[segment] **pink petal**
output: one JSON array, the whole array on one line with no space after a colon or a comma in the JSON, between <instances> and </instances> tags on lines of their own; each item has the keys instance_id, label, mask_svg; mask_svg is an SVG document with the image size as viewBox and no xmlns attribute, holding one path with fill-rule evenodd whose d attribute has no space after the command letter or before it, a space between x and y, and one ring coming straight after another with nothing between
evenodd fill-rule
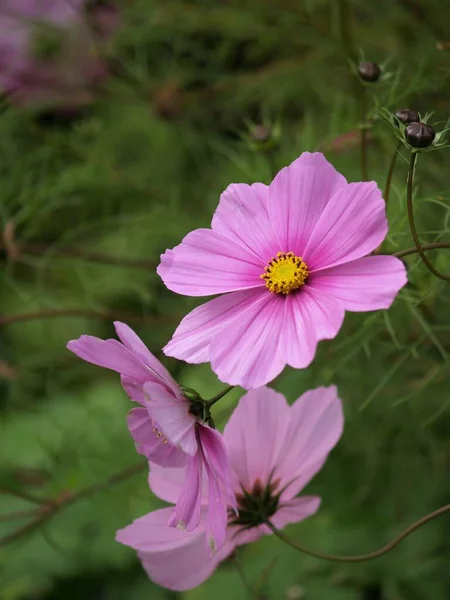
<instances>
[{"instance_id":1,"label":"pink petal","mask_svg":"<svg viewBox=\"0 0 450 600\"><path fill-rule=\"evenodd\" d=\"M323 211L311 235L304 252L303 257L311 272L348 262L365 256L377 247L384 239L387 233L387 222L385 212L385 204L380 191L375 182L365 182L361 183L352 183L338 190L333 196Z\"/></svg>"},{"instance_id":2,"label":"pink petal","mask_svg":"<svg viewBox=\"0 0 450 600\"><path fill-rule=\"evenodd\" d=\"M230 541L211 559L205 543L205 529L204 522L200 523L199 528L193 533L167 527L167 519L171 509L162 509L149 514L136 520L129 526L117 532L116 537L117 541L138 550L138 555L148 575L155 583L175 591L185 591L196 587L208 578L215 570L220 562L226 558L234 549L234 545Z\"/></svg>"},{"instance_id":3,"label":"pink petal","mask_svg":"<svg viewBox=\"0 0 450 600\"><path fill-rule=\"evenodd\" d=\"M197 443L195 431L196 419L193 415L189 413L189 404L188 400L179 398L175 396L162 385L154 382L148 382L144 384L144 391L147 397L146 407L153 421L158 422L158 427L165 437L175 446L179 448L188 455L193 456L197 451Z\"/></svg>"},{"instance_id":4,"label":"pink petal","mask_svg":"<svg viewBox=\"0 0 450 600\"><path fill-rule=\"evenodd\" d=\"M296 160L278 173L270 186L269 195L269 210L270 218L280 243L278 251L293 252L301 256L315 226L333 194L338 190L346 187L347 182L343 176L338 173L322 154L305 152Z\"/></svg>"},{"instance_id":5,"label":"pink petal","mask_svg":"<svg viewBox=\"0 0 450 600\"><path fill-rule=\"evenodd\" d=\"M206 426L199 425L198 429L206 474L208 478L208 502L206 535L208 546L214 554L225 542L228 515L227 511L228 507L236 509L236 501L232 485L230 468L226 451L221 435L216 431Z\"/></svg>"},{"instance_id":6,"label":"pink petal","mask_svg":"<svg viewBox=\"0 0 450 600\"><path fill-rule=\"evenodd\" d=\"M184 468L167 468L151 462L149 476L149 487L156 496L165 501L175 505L182 491L186 475ZM206 492L205 480L202 484L202 492L203 504L206 504L207 499Z\"/></svg>"},{"instance_id":7,"label":"pink petal","mask_svg":"<svg viewBox=\"0 0 450 600\"><path fill-rule=\"evenodd\" d=\"M244 311L228 327L221 329L211 341L210 352L211 367L221 381L234 385L238 385L247 389L261 386L275 378L284 369L285 361L279 346L280 335L283 325L286 298L271 293L265 289L258 292L259 298Z\"/></svg>"},{"instance_id":8,"label":"pink petal","mask_svg":"<svg viewBox=\"0 0 450 600\"><path fill-rule=\"evenodd\" d=\"M127 377L121 374L121 384L129 398L138 403L144 405L146 400L143 389L143 383L139 383L134 380Z\"/></svg>"},{"instance_id":9,"label":"pink petal","mask_svg":"<svg viewBox=\"0 0 450 600\"><path fill-rule=\"evenodd\" d=\"M275 514L271 518L272 523L279 529L283 529L286 525L299 522L315 514L320 506L321 501L321 497L314 497L304 496L302 497L294 498L287 502L283 502Z\"/></svg>"},{"instance_id":10,"label":"pink petal","mask_svg":"<svg viewBox=\"0 0 450 600\"><path fill-rule=\"evenodd\" d=\"M200 521L202 493L202 458L199 453L188 459L184 483L176 505L168 522L169 526L192 531L197 527Z\"/></svg>"},{"instance_id":11,"label":"pink petal","mask_svg":"<svg viewBox=\"0 0 450 600\"><path fill-rule=\"evenodd\" d=\"M250 306L259 300L261 294L254 290L245 290L224 295L209 301L193 310L183 319L173 335L172 339L163 349L165 354L192 363L208 362L210 360L209 351L211 339L223 329L228 327L232 321Z\"/></svg>"},{"instance_id":12,"label":"pink petal","mask_svg":"<svg viewBox=\"0 0 450 600\"><path fill-rule=\"evenodd\" d=\"M136 448L137 452L145 456L148 460L166 467L181 467L185 465L187 460L187 455L169 442L164 443L164 437L157 437L157 432L146 409L139 407L131 410L127 417L128 428L136 444Z\"/></svg>"},{"instance_id":13,"label":"pink petal","mask_svg":"<svg viewBox=\"0 0 450 600\"><path fill-rule=\"evenodd\" d=\"M400 259L390 256L370 256L316 272L310 279L309 285L333 298L337 299L346 310L358 312L385 309L390 307L400 289L407 283L407 276L405 267Z\"/></svg>"},{"instance_id":14,"label":"pink petal","mask_svg":"<svg viewBox=\"0 0 450 600\"><path fill-rule=\"evenodd\" d=\"M338 301L318 290L314 289L308 284L296 293L290 294L284 299L285 305L285 317L280 338L280 350L286 363L295 368L306 368L314 358L318 341L325 339L331 339L335 337L342 325L344 317L344 309Z\"/></svg>"},{"instance_id":15,"label":"pink petal","mask_svg":"<svg viewBox=\"0 0 450 600\"><path fill-rule=\"evenodd\" d=\"M220 202L212 221L212 229L231 239L258 257L265 263L280 250L280 246L269 218L267 209L268 187L261 184L256 184L252 186L245 184L230 184L221 196Z\"/></svg>"},{"instance_id":16,"label":"pink petal","mask_svg":"<svg viewBox=\"0 0 450 600\"><path fill-rule=\"evenodd\" d=\"M318 388L305 393L291 406L289 427L284 437L283 446L280 452L274 477L280 477L284 484L292 482L283 496L284 498L293 497L309 482L322 466L327 456L339 439L343 430L343 417L342 404L337 395L337 391L335 385L327 388Z\"/></svg>"},{"instance_id":17,"label":"pink petal","mask_svg":"<svg viewBox=\"0 0 450 600\"><path fill-rule=\"evenodd\" d=\"M254 482L258 479L264 483L268 482L270 477L277 462L280 451L283 446L290 418L290 409L283 395L267 387L251 390L243 395L225 427L223 436L232 469L239 483L237 490L241 484L245 489L252 489Z\"/></svg>"},{"instance_id":18,"label":"pink petal","mask_svg":"<svg viewBox=\"0 0 450 600\"><path fill-rule=\"evenodd\" d=\"M113 370L139 383L143 383L149 379L149 372L130 350L114 339L102 340L98 338L86 335L83 335L77 340L70 341L66 347L80 358L92 364Z\"/></svg>"},{"instance_id":19,"label":"pink petal","mask_svg":"<svg viewBox=\"0 0 450 600\"><path fill-rule=\"evenodd\" d=\"M161 261L157 269L157 272L161 278L162 278L164 282L168 274L172 265L174 255L174 251L171 249L167 249L165 253L160 256Z\"/></svg>"},{"instance_id":20,"label":"pink petal","mask_svg":"<svg viewBox=\"0 0 450 600\"><path fill-rule=\"evenodd\" d=\"M130 327L123 323L116 321L114 324L117 334L123 344L142 362L146 365L162 380L164 384L176 394L180 394L180 389L176 382L165 367L162 364L148 349L142 341Z\"/></svg>"},{"instance_id":21,"label":"pink petal","mask_svg":"<svg viewBox=\"0 0 450 600\"><path fill-rule=\"evenodd\" d=\"M265 286L260 276L264 269L265 263L247 250L230 239L214 231L206 229L198 229L186 235L181 244L175 247L170 253L170 260L162 259L162 266L158 267L157 271L169 289L177 293L192 296L205 296L232 291ZM170 267L167 266L170 261Z\"/></svg>"}]
</instances>

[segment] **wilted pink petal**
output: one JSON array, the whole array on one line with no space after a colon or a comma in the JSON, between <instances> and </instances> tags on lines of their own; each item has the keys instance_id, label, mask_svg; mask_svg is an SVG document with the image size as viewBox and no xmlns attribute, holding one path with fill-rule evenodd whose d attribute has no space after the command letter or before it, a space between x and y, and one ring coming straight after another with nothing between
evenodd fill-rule
<instances>
[{"instance_id":1,"label":"wilted pink petal","mask_svg":"<svg viewBox=\"0 0 450 600\"><path fill-rule=\"evenodd\" d=\"M208 546L213 553L223 546L226 537L227 519L227 508L236 510L236 501L234 493L230 468L227 454L220 434L207 426L199 426L199 435L201 442L201 450L203 454L204 464L208 482L208 507L206 517L206 534Z\"/></svg>"},{"instance_id":2,"label":"wilted pink petal","mask_svg":"<svg viewBox=\"0 0 450 600\"><path fill-rule=\"evenodd\" d=\"M143 409L130 412L128 420L130 431L138 446L138 451L145 455L148 460L162 465L167 457L167 466L182 465L182 460L174 450L178 449L188 456L192 456L197 452L196 432L196 419L190 412L190 403L165 367L154 357L136 334L125 324L116 321L115 328L123 344L113 339L105 340L85 335L67 344L68 349L87 362L119 372L123 386L130 398L142 405Z\"/></svg>"},{"instance_id":3,"label":"wilted pink petal","mask_svg":"<svg viewBox=\"0 0 450 600\"><path fill-rule=\"evenodd\" d=\"M80 358L92 364L105 368L113 370L133 380L142 384L148 379L149 373L144 364L130 351L116 340L111 339L107 340L102 340L93 336L83 335L77 340L70 341L66 347Z\"/></svg>"},{"instance_id":4,"label":"wilted pink petal","mask_svg":"<svg viewBox=\"0 0 450 600\"><path fill-rule=\"evenodd\" d=\"M199 452L194 456L189 458L186 471L184 483L179 497L178 497L176 506L173 511L168 522L170 526L189 531L193 531L198 526L200 519L202 492L202 477L203 461Z\"/></svg>"},{"instance_id":5,"label":"wilted pink petal","mask_svg":"<svg viewBox=\"0 0 450 600\"><path fill-rule=\"evenodd\" d=\"M193 231L177 246L162 256L158 272L168 288L180 294L198 296L227 293L196 309L183 320L164 350L168 355L194 363L209 361L220 380L250 389L266 384L276 377L286 364L299 368L307 367L314 357L318 340L335 338L341 326L345 310L364 311L387 308L406 281L406 272L402 263L393 257L364 257L378 246L387 234L386 207L375 182L349 183L319 154L304 153L290 165L279 172L269 187L259 184L232 184L224 192L212 221L212 228ZM386 259L386 278L380 275L381 261L377 264L371 260Z\"/></svg>"},{"instance_id":6,"label":"wilted pink petal","mask_svg":"<svg viewBox=\"0 0 450 600\"><path fill-rule=\"evenodd\" d=\"M144 384L144 392L146 395L146 405L148 412L151 417L158 425L173 445L179 448L189 456L193 456L197 451L196 427L195 429L196 419L193 415L189 413L189 406L188 402L180 400L179 395L175 395L167 390L163 385L152 381L149 381Z\"/></svg>"},{"instance_id":7,"label":"wilted pink petal","mask_svg":"<svg viewBox=\"0 0 450 600\"><path fill-rule=\"evenodd\" d=\"M158 429L157 424L150 419L147 409L143 407L131 409L128 415L127 420L129 430L136 444L136 450L154 463L170 467L181 467L185 465L188 459L187 455L173 444L166 439Z\"/></svg>"}]
</instances>

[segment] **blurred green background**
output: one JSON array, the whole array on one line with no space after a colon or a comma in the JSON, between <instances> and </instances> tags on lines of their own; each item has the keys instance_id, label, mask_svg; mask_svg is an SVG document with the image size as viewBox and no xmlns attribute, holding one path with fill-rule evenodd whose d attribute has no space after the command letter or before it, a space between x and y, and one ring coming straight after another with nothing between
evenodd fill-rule
<instances>
[{"instance_id":1,"label":"blurred green background","mask_svg":"<svg viewBox=\"0 0 450 600\"><path fill-rule=\"evenodd\" d=\"M89 107L69 116L60 110L32 111L3 100L0 117L0 215L3 240L0 255L0 487L47 499L100 482L122 469L140 463L124 420L130 404L115 374L83 363L65 349L66 342L83 334L113 338L112 319L128 322L158 357L182 316L199 302L170 293L154 272L161 253L194 227L208 227L220 194L230 182L269 182L274 172L305 151L320 150L351 181L360 180L360 82L350 73L348 57L353 51L384 65L385 79L367 90L369 110L376 102L394 111L403 107L435 112L432 122L446 121L450 106L450 2L441 0L332 1L328 0L125 0L120 4L121 24L107 52L111 73ZM450 285L434 278L414 255L406 259L410 281L389 312L349 314L336 340L321 342L315 363L305 371L286 370L274 384L292 403L305 389L337 383L346 414L345 433L322 471L306 490L324 497L318 516L287 529L287 534L314 549L341 554L367 552L387 542L411 522L449 501L449 413ZM0 548L0 599L170 600L240 600L248 596L232 563L226 563L200 588L180 595L159 588L147 580L132 551L114 542L115 530L161 504L148 493L145 471L69 507L42 526ZM241 550L242 565L262 600L447 600L450 596L448 516L424 526L384 558L356 565L326 563L297 553L272 537ZM449 233L450 171L448 149L419 156L414 205L423 241L438 241ZM390 232L384 249L389 253L412 246L405 206L407 155L405 150L394 175L389 206ZM396 142L384 123L374 118L369 134L369 175L383 187ZM162 358L179 381L209 398L223 388L206 365L193 366ZM28 523L28 518L9 519L8 513L34 508L29 501L0 493L0 537ZM213 416L221 428L241 393L239 389L220 402ZM253 125L263 125L279 140L272 149L250 140ZM428 254L442 270L450 263L445 250ZM121 258L143 261L135 265L121 264Z\"/></svg>"}]
</instances>

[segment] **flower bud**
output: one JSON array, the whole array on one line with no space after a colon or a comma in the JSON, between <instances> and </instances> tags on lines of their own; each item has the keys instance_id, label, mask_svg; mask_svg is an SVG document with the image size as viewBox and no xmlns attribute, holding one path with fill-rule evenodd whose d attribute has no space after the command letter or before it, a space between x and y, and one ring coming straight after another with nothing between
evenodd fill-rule
<instances>
[{"instance_id":1,"label":"flower bud","mask_svg":"<svg viewBox=\"0 0 450 600\"><path fill-rule=\"evenodd\" d=\"M430 125L423 123L417 122L413 122L408 124L405 130L405 137L408 143L413 147L421 148L425 148L430 146L434 140L436 134L434 129Z\"/></svg>"},{"instance_id":2,"label":"flower bud","mask_svg":"<svg viewBox=\"0 0 450 600\"><path fill-rule=\"evenodd\" d=\"M418 113L418 112L405 108L407 109L401 109L397 111L396 111L395 115L399 121L406 125L410 123L416 122L420 122L420 117Z\"/></svg>"},{"instance_id":3,"label":"flower bud","mask_svg":"<svg viewBox=\"0 0 450 600\"><path fill-rule=\"evenodd\" d=\"M256 125L253 129L251 133L251 137L254 142L257 142L262 143L266 142L270 139L271 135L271 130L267 127L263 125Z\"/></svg>"},{"instance_id":4,"label":"flower bud","mask_svg":"<svg viewBox=\"0 0 450 600\"><path fill-rule=\"evenodd\" d=\"M373 62L361 61L358 67L358 73L361 79L366 82L377 82L381 74L381 70L377 63Z\"/></svg>"}]
</instances>

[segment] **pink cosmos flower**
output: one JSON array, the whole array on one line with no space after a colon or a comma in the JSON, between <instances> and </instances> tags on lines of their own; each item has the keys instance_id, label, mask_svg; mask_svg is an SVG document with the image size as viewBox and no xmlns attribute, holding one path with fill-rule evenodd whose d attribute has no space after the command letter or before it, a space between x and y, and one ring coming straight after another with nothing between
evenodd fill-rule
<instances>
[{"instance_id":1,"label":"pink cosmos flower","mask_svg":"<svg viewBox=\"0 0 450 600\"><path fill-rule=\"evenodd\" d=\"M13 102L20 105L41 108L53 107L64 108L76 108L92 101L94 87L107 76L106 66L98 54L98 49L119 25L119 13L112 4L89 8L87 0L0 0L0 91L9 94ZM89 19L92 26L87 25Z\"/></svg>"},{"instance_id":2,"label":"pink cosmos flower","mask_svg":"<svg viewBox=\"0 0 450 600\"><path fill-rule=\"evenodd\" d=\"M319 509L320 497L296 496L323 466L328 454L341 436L343 425L342 407L335 387L321 388L306 392L290 407L281 394L265 387L247 392L241 399L226 427L223 435L230 461L238 510L238 516L230 512L225 543L213 557L209 558L205 545L205 513L208 501L205 496L200 525L193 533L168 528L166 524L171 508L165 508L149 513L118 532L116 538L119 542L135 549L149 577L158 584L173 590L182 591L196 587L209 577L221 562L238 546L252 542L272 531L263 523L267 518L278 528L300 521L312 515ZM164 469L151 465L149 481L155 495L168 502L175 502L181 481L180 469Z\"/></svg>"},{"instance_id":3,"label":"pink cosmos flower","mask_svg":"<svg viewBox=\"0 0 450 600\"><path fill-rule=\"evenodd\" d=\"M67 344L68 349L87 362L116 371L121 374L122 385L131 399L141 405L131 410L128 416L128 426L138 451L150 461L163 467L183 467L184 482L179 488L175 507L168 518L168 524L191 532L199 525L201 508L201 484L206 474L209 507L205 519L209 547L213 550L221 546L225 540L227 505L234 502L230 470L224 445L220 434L198 420L197 416L201 403L190 402L167 370L150 352L139 337L126 324L115 322L116 332L122 343L112 339L105 340L85 335Z\"/></svg>"},{"instance_id":4,"label":"pink cosmos flower","mask_svg":"<svg viewBox=\"0 0 450 600\"><path fill-rule=\"evenodd\" d=\"M268 383L281 373L286 364L296 368L306 368L314 358L318 341L335 337L342 324L345 310L358 312L389 308L400 288L407 282L405 267L399 259L389 256L366 256L382 242L387 232L384 200L375 182L348 183L320 153L303 153L297 160L279 172L269 186L261 184L232 184L223 192L210 229L198 229L188 234L178 246L162 255L158 271L166 286L172 291L189 296L224 294L195 309L182 320L173 337L163 350L166 354L192 363L211 362L212 368L222 381L249 389Z\"/></svg>"}]
</instances>

